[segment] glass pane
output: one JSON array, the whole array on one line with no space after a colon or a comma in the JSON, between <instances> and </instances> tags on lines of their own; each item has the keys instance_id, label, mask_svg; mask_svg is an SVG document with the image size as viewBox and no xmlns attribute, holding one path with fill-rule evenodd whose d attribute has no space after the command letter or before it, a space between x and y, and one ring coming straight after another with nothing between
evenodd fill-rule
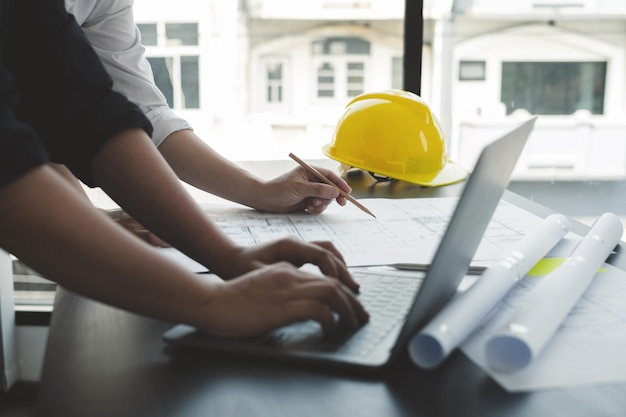
<instances>
[{"instance_id":1,"label":"glass pane","mask_svg":"<svg viewBox=\"0 0 626 417\"><path fill-rule=\"evenodd\" d=\"M347 54L351 54L368 55L370 54L370 43L364 40L356 38L349 38L345 40L347 46L346 50Z\"/></svg>"},{"instance_id":2,"label":"glass pane","mask_svg":"<svg viewBox=\"0 0 626 417\"><path fill-rule=\"evenodd\" d=\"M149 57L148 60L151 66L156 84L164 95L170 107L174 105L174 95L171 74L171 70L173 62L172 58L166 57Z\"/></svg>"},{"instance_id":3,"label":"glass pane","mask_svg":"<svg viewBox=\"0 0 626 417\"><path fill-rule=\"evenodd\" d=\"M198 23L169 23L165 25L166 33L167 45L198 45Z\"/></svg>"},{"instance_id":4,"label":"glass pane","mask_svg":"<svg viewBox=\"0 0 626 417\"><path fill-rule=\"evenodd\" d=\"M370 51L370 42L358 38L350 37L332 37L324 40L316 41L312 44L312 50L313 54L328 55L335 55L356 54L369 55Z\"/></svg>"},{"instance_id":5,"label":"glass pane","mask_svg":"<svg viewBox=\"0 0 626 417\"><path fill-rule=\"evenodd\" d=\"M511 114L515 109L524 109L533 114L544 115L569 115L578 110L586 110L593 114L603 114L605 94L606 62L502 62L502 102L507 106L507 114Z\"/></svg>"},{"instance_id":6,"label":"glass pane","mask_svg":"<svg viewBox=\"0 0 626 417\"><path fill-rule=\"evenodd\" d=\"M267 84L268 84L267 93L267 99L266 97L268 103L281 103L283 99L282 96L283 68L283 64L279 62L271 62L266 64Z\"/></svg>"},{"instance_id":7,"label":"glass pane","mask_svg":"<svg viewBox=\"0 0 626 417\"><path fill-rule=\"evenodd\" d=\"M461 61L459 68L459 80L470 81L480 81L484 80L486 76L485 71L485 61Z\"/></svg>"},{"instance_id":8,"label":"glass pane","mask_svg":"<svg viewBox=\"0 0 626 417\"><path fill-rule=\"evenodd\" d=\"M364 80L365 82L364 71L365 65L361 62L349 62L347 65L347 84L348 88L346 93L348 97L355 97L360 94L364 93Z\"/></svg>"},{"instance_id":9,"label":"glass pane","mask_svg":"<svg viewBox=\"0 0 626 417\"><path fill-rule=\"evenodd\" d=\"M156 46L158 41L157 28L157 24L156 23L152 24L139 24L137 25L140 31L142 44L148 46Z\"/></svg>"},{"instance_id":10,"label":"glass pane","mask_svg":"<svg viewBox=\"0 0 626 417\"><path fill-rule=\"evenodd\" d=\"M199 89L199 61L198 56L183 56L181 59L181 83L183 98L183 103L182 107L188 109L196 109L200 108Z\"/></svg>"},{"instance_id":11,"label":"glass pane","mask_svg":"<svg viewBox=\"0 0 626 417\"><path fill-rule=\"evenodd\" d=\"M329 43L329 54L334 55L343 55L347 53L347 46L345 41L333 41Z\"/></svg>"},{"instance_id":12,"label":"glass pane","mask_svg":"<svg viewBox=\"0 0 626 417\"><path fill-rule=\"evenodd\" d=\"M269 81L270 80L282 80L282 64L280 63L271 63L273 64L268 64L267 71Z\"/></svg>"},{"instance_id":13,"label":"glass pane","mask_svg":"<svg viewBox=\"0 0 626 417\"><path fill-rule=\"evenodd\" d=\"M334 97L335 93L334 92L335 87L334 84L335 80L334 75L334 68L332 64L328 63L324 63L318 68L317 84L318 82L317 96L321 98L325 98Z\"/></svg>"},{"instance_id":14,"label":"glass pane","mask_svg":"<svg viewBox=\"0 0 626 417\"><path fill-rule=\"evenodd\" d=\"M394 89L403 89L403 59L400 57L393 57L391 64L392 68L391 70L392 76L391 87Z\"/></svg>"},{"instance_id":15,"label":"glass pane","mask_svg":"<svg viewBox=\"0 0 626 417\"><path fill-rule=\"evenodd\" d=\"M332 90L325 90L320 88L318 91L318 97L323 98L330 98L334 97L334 91Z\"/></svg>"}]
</instances>

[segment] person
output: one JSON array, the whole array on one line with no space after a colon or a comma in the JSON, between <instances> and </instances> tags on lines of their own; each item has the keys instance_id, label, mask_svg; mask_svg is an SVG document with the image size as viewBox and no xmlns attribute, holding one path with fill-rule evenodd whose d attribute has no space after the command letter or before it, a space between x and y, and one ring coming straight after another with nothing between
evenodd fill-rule
<instances>
[{"instance_id":1,"label":"person","mask_svg":"<svg viewBox=\"0 0 626 417\"><path fill-rule=\"evenodd\" d=\"M151 124L140 109L111 88L111 80L74 18L65 11L62 0L0 0L0 247L16 256L48 278L71 290L100 301L138 313L170 321L190 324L216 336L231 337L254 335L294 321L316 319L326 331L334 328L335 314L354 328L369 318L354 294L358 289L335 247L328 242L303 242L287 239L250 247L238 247L218 229L188 195L173 172L150 141ZM49 160L64 164L82 181L91 186L99 186L132 215L168 242L221 276L223 281L208 280L189 272L159 255L157 250L125 232L109 218L100 212L50 166ZM298 269L304 263L316 264L323 275L319 276Z\"/></svg>"},{"instance_id":2,"label":"person","mask_svg":"<svg viewBox=\"0 0 626 417\"><path fill-rule=\"evenodd\" d=\"M150 65L146 57L139 30L135 23L133 12L133 0L65 0L66 10L75 17L109 73L113 79L113 87L139 106L150 120L154 128L152 141L180 179L199 189L264 212L281 213L303 211L316 214L322 212L334 199L342 206L347 202L334 187L322 183L300 166L269 181L264 181L222 156L195 134L188 122L175 114L168 106L165 98L155 83ZM348 194L351 188L336 172L320 167L315 167ZM143 230L142 226L136 225L119 213L113 212L112 216L128 223L130 228Z\"/></svg>"}]
</instances>

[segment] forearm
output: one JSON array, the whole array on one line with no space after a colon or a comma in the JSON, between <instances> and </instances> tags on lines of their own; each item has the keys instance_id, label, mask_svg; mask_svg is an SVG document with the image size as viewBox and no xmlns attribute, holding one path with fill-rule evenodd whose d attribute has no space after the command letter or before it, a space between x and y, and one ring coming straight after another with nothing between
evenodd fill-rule
<instances>
[{"instance_id":1,"label":"forearm","mask_svg":"<svg viewBox=\"0 0 626 417\"><path fill-rule=\"evenodd\" d=\"M345 200L334 186L321 183L318 178L308 173L305 169L294 164L294 169L270 180L262 180L224 158L204 143L191 130L182 130L170 134L160 146L159 150L179 177L188 183L202 190L261 211L275 213L298 212L321 213L335 198L339 204L344 205ZM321 172L340 188L349 193L351 190L347 183L333 171L318 167Z\"/></svg>"},{"instance_id":2,"label":"forearm","mask_svg":"<svg viewBox=\"0 0 626 417\"><path fill-rule=\"evenodd\" d=\"M246 271L234 262L239 248L214 225L181 185L177 177L151 143L145 132L138 130L124 132L108 141L95 157L93 165L94 176L102 188L123 208L133 217L161 238L223 277L231 277Z\"/></svg>"},{"instance_id":3,"label":"forearm","mask_svg":"<svg viewBox=\"0 0 626 417\"><path fill-rule=\"evenodd\" d=\"M180 130L170 134L158 148L160 152L180 179L197 188L220 197L254 208L263 210L259 203L262 199L260 197L263 181L238 165L223 157L204 142L191 130Z\"/></svg>"},{"instance_id":4,"label":"forearm","mask_svg":"<svg viewBox=\"0 0 626 417\"><path fill-rule=\"evenodd\" d=\"M8 185L0 187L0 246L18 257L48 278L71 290L96 300L138 313L177 323L185 323L205 330L211 334L231 337L257 335L294 321L313 319L319 321L326 331L334 328L335 318L331 312L335 310L344 321L354 327L367 320L367 314L350 292L336 281L303 272L284 262L266 266L227 283L209 283L184 270L159 255L156 250L124 233L108 218L95 209L47 165L33 169Z\"/></svg>"},{"instance_id":5,"label":"forearm","mask_svg":"<svg viewBox=\"0 0 626 417\"><path fill-rule=\"evenodd\" d=\"M50 279L72 290L97 300L140 313L174 321L193 322L194 310L204 304L208 295L207 288L193 275L166 261L152 248L123 231L77 193L46 165L31 171L11 184L0 188L0 246L12 253Z\"/></svg>"},{"instance_id":6,"label":"forearm","mask_svg":"<svg viewBox=\"0 0 626 417\"><path fill-rule=\"evenodd\" d=\"M74 175L65 165L53 163L49 163L50 167L63 177L80 195L88 200L90 199L87 194L83 188L80 182Z\"/></svg>"}]
</instances>

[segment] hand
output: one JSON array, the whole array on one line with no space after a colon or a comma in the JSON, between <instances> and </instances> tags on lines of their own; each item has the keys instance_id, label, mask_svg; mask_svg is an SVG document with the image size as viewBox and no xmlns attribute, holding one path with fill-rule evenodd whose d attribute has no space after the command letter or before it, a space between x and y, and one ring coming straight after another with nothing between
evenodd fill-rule
<instances>
[{"instance_id":1,"label":"hand","mask_svg":"<svg viewBox=\"0 0 626 417\"><path fill-rule=\"evenodd\" d=\"M325 332L331 332L335 326L334 312L350 327L357 328L369 320L369 316L353 294L337 280L318 276L299 270L289 263L281 262L262 267L231 281L211 284L214 295L207 305L207 313L200 316L200 322L196 325L214 336L223 337L241 337L258 335L291 323L311 319L317 321Z\"/></svg>"},{"instance_id":2,"label":"hand","mask_svg":"<svg viewBox=\"0 0 626 417\"><path fill-rule=\"evenodd\" d=\"M132 217L120 209L114 209L110 210L103 210L109 217L128 231L141 239L154 246L163 248L170 247L170 245L155 235L144 227Z\"/></svg>"},{"instance_id":3,"label":"hand","mask_svg":"<svg viewBox=\"0 0 626 417\"><path fill-rule=\"evenodd\" d=\"M340 194L336 188L324 183L301 167L297 167L292 170L276 178L265 183L261 195L263 199L256 208L263 211L278 213L305 211L316 214L323 212L334 199L342 206L346 204L346 200ZM351 193L351 188L339 175L332 171L321 167L314 167L321 173L347 193Z\"/></svg>"},{"instance_id":4,"label":"hand","mask_svg":"<svg viewBox=\"0 0 626 417\"><path fill-rule=\"evenodd\" d=\"M212 270L226 280L263 266L285 261L297 267L310 263L316 265L324 275L336 278L353 291L358 292L359 285L350 275L341 254L331 242L322 241L318 242L302 242L293 238L286 238L248 247L237 247L238 252L229 257L222 263L228 268L211 267Z\"/></svg>"}]
</instances>

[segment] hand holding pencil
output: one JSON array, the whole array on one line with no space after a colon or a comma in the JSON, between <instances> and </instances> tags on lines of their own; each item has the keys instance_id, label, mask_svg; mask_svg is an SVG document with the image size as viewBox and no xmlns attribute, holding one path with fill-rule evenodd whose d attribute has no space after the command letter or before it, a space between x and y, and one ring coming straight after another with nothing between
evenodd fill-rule
<instances>
[{"instance_id":1,"label":"hand holding pencil","mask_svg":"<svg viewBox=\"0 0 626 417\"><path fill-rule=\"evenodd\" d=\"M288 155L306 170L313 175L323 182L336 188L340 194L342 196L366 213L370 215L375 218L376 216L368 209L360 203L353 197L349 194L340 188L335 184L327 178L316 169L308 164L292 153Z\"/></svg>"}]
</instances>

